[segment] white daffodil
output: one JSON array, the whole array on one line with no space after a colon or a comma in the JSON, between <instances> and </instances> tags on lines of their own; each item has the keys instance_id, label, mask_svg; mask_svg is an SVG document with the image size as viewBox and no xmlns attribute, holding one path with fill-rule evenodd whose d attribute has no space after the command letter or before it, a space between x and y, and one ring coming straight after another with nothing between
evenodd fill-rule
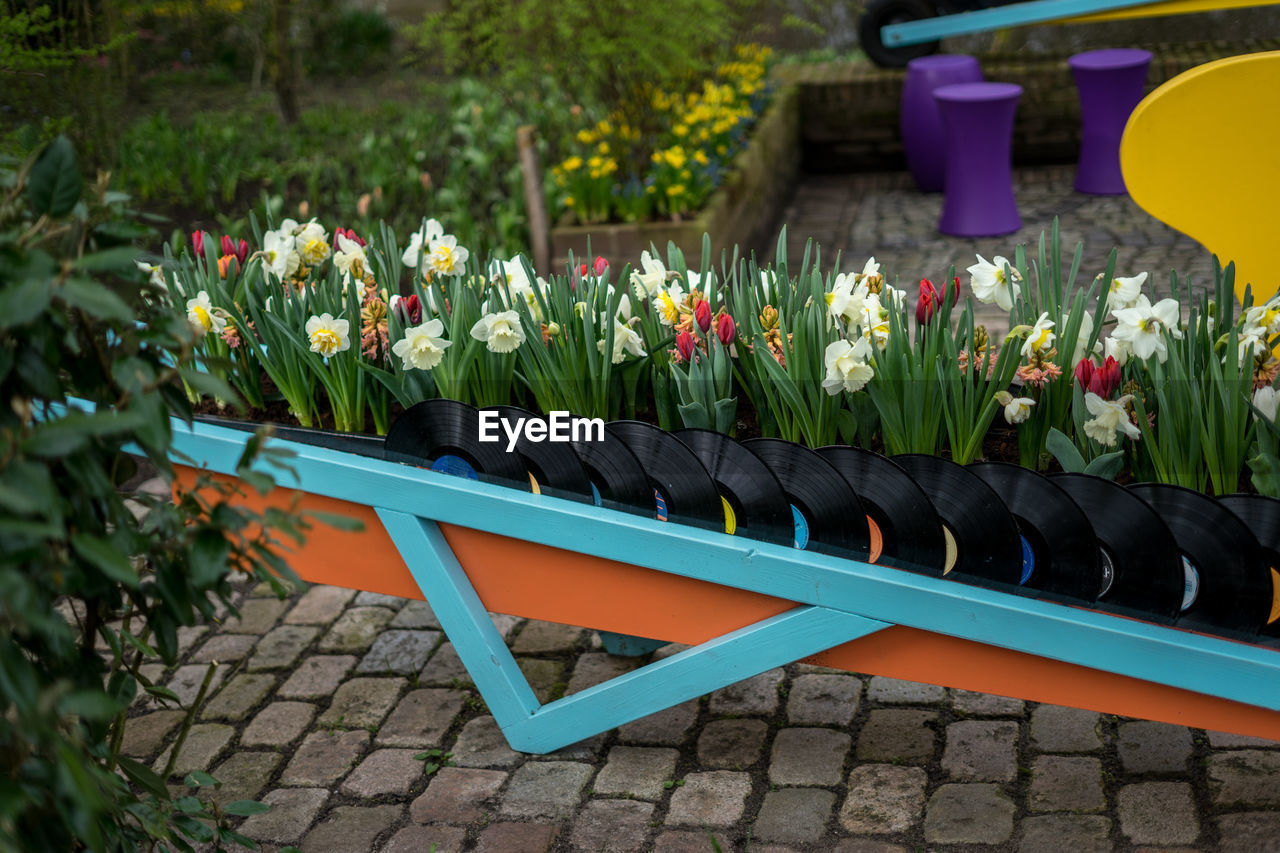
<instances>
[{"instance_id":1,"label":"white daffodil","mask_svg":"<svg viewBox=\"0 0 1280 853\"><path fill-rule=\"evenodd\" d=\"M1122 432L1131 439L1136 440L1140 438L1141 432L1130 420L1124 406L1132 400L1132 395L1125 395L1114 401L1103 400L1100 396L1092 392L1087 392L1084 398L1088 410L1094 417L1083 424L1086 435L1106 447L1115 447L1117 431Z\"/></svg>"},{"instance_id":2,"label":"white daffodil","mask_svg":"<svg viewBox=\"0 0 1280 853\"><path fill-rule=\"evenodd\" d=\"M715 275L714 270L708 270L706 277L705 287L701 274L692 270L686 270L686 279L690 289L699 289L709 294L715 285Z\"/></svg>"},{"instance_id":3,"label":"white daffodil","mask_svg":"<svg viewBox=\"0 0 1280 853\"><path fill-rule=\"evenodd\" d=\"M776 273L772 270L760 270L759 273L761 285L764 293L766 303L771 304L776 301L777 296L776 292L779 284Z\"/></svg>"},{"instance_id":4,"label":"white daffodil","mask_svg":"<svg viewBox=\"0 0 1280 853\"><path fill-rule=\"evenodd\" d=\"M452 235L445 235L432 240L429 246L429 255L427 262L432 271L439 275L461 276L465 270L465 263L469 256L469 252L466 248L458 246L456 238Z\"/></svg>"},{"instance_id":5,"label":"white daffodil","mask_svg":"<svg viewBox=\"0 0 1280 853\"><path fill-rule=\"evenodd\" d=\"M301 264L301 258L295 247L296 243L295 238L291 232L286 232L283 227L279 230L265 233L263 239L263 254L267 267L282 281L294 275L297 271Z\"/></svg>"},{"instance_id":6,"label":"white daffodil","mask_svg":"<svg viewBox=\"0 0 1280 853\"><path fill-rule=\"evenodd\" d=\"M869 362L872 351L867 337L861 337L854 344L842 339L833 342L827 346L824 356L826 375L821 385L829 395L834 396L843 391L854 393L863 388L874 376L874 371Z\"/></svg>"},{"instance_id":7,"label":"white daffodil","mask_svg":"<svg viewBox=\"0 0 1280 853\"><path fill-rule=\"evenodd\" d=\"M1113 337L1109 336L1096 342L1092 350L1103 361L1109 356L1115 359L1118 365L1124 366L1132 354L1132 348L1127 341L1117 340Z\"/></svg>"},{"instance_id":8,"label":"white daffodil","mask_svg":"<svg viewBox=\"0 0 1280 853\"><path fill-rule=\"evenodd\" d=\"M833 283L832 290L825 295L830 318L841 320L851 330L864 318L865 301L868 295L867 284L856 282L853 274L842 273L837 276Z\"/></svg>"},{"instance_id":9,"label":"white daffodil","mask_svg":"<svg viewBox=\"0 0 1280 853\"><path fill-rule=\"evenodd\" d=\"M302 260L309 266L314 266L324 261L331 253L330 243L326 230L314 219L301 228L295 239L295 246Z\"/></svg>"},{"instance_id":10,"label":"white daffodil","mask_svg":"<svg viewBox=\"0 0 1280 853\"><path fill-rule=\"evenodd\" d=\"M1022 357L1029 357L1033 354L1048 352L1057 337L1052 330L1055 324L1049 320L1047 312L1041 314L1031 329L1021 349Z\"/></svg>"},{"instance_id":11,"label":"white daffodil","mask_svg":"<svg viewBox=\"0 0 1280 853\"><path fill-rule=\"evenodd\" d=\"M188 300L186 306L188 319L193 328L202 336L211 331L218 335L222 332L226 324L226 319L217 313L211 303L207 291L201 290L196 297Z\"/></svg>"},{"instance_id":12,"label":"white daffodil","mask_svg":"<svg viewBox=\"0 0 1280 853\"><path fill-rule=\"evenodd\" d=\"M408 267L417 269L421 261L422 249L424 245L429 247L432 241L445 235L443 227L436 219L428 219L420 230L411 235L409 244L402 255L402 263Z\"/></svg>"},{"instance_id":13,"label":"white daffodil","mask_svg":"<svg viewBox=\"0 0 1280 853\"><path fill-rule=\"evenodd\" d=\"M1280 298L1273 298L1263 305L1250 308L1245 315L1245 321L1247 325L1260 327L1264 333L1261 337L1268 338L1280 334Z\"/></svg>"},{"instance_id":14,"label":"white daffodil","mask_svg":"<svg viewBox=\"0 0 1280 853\"><path fill-rule=\"evenodd\" d=\"M1141 287L1149 275L1146 271L1136 276L1113 278L1109 288L1107 304L1112 311L1121 310L1132 307L1141 293Z\"/></svg>"},{"instance_id":15,"label":"white daffodil","mask_svg":"<svg viewBox=\"0 0 1280 853\"><path fill-rule=\"evenodd\" d=\"M1011 311L1014 299L1020 294L1019 284L1020 275L1016 269L1009 265L1007 259L1002 256L996 256L990 263L980 255L976 255L978 263L967 268L971 278L971 289L978 300L986 304L995 303L1004 311ZM1009 267L1007 276L1005 269Z\"/></svg>"},{"instance_id":16,"label":"white daffodil","mask_svg":"<svg viewBox=\"0 0 1280 853\"><path fill-rule=\"evenodd\" d=\"M863 335L872 337L878 350L882 350L887 346L890 330L888 319L888 312L881 304L878 294L868 293L863 302L863 315L859 322Z\"/></svg>"},{"instance_id":17,"label":"white daffodil","mask_svg":"<svg viewBox=\"0 0 1280 853\"><path fill-rule=\"evenodd\" d=\"M627 325L615 319L613 331L613 344L611 358L613 364L622 363L627 352L639 357L643 357L647 353L643 350L641 337ZM603 355L605 347L605 341L600 339L597 343L598 349Z\"/></svg>"},{"instance_id":18,"label":"white daffodil","mask_svg":"<svg viewBox=\"0 0 1280 853\"><path fill-rule=\"evenodd\" d=\"M1152 306L1145 294L1140 294L1132 307L1113 312L1118 324L1112 336L1117 340L1126 341L1131 345L1133 354L1144 360L1155 354L1162 364L1167 358L1167 346L1163 336L1166 331L1175 339L1181 339L1183 333L1178 329L1179 315L1178 303L1172 298L1164 299Z\"/></svg>"},{"instance_id":19,"label":"white daffodil","mask_svg":"<svg viewBox=\"0 0 1280 853\"><path fill-rule=\"evenodd\" d=\"M161 265L151 264L138 260L134 263L140 271L148 274L148 280L151 285L161 290L168 291L168 285Z\"/></svg>"},{"instance_id":20,"label":"white daffodil","mask_svg":"<svg viewBox=\"0 0 1280 853\"><path fill-rule=\"evenodd\" d=\"M1238 340L1238 363L1242 364L1256 356L1265 355L1269 350L1266 337L1266 330L1259 326L1245 326L1241 331Z\"/></svg>"},{"instance_id":21,"label":"white daffodil","mask_svg":"<svg viewBox=\"0 0 1280 853\"><path fill-rule=\"evenodd\" d=\"M868 277L880 274L880 265L872 255L866 262L861 272L854 276L859 281Z\"/></svg>"},{"instance_id":22,"label":"white daffodil","mask_svg":"<svg viewBox=\"0 0 1280 853\"><path fill-rule=\"evenodd\" d=\"M658 293L654 303L657 307L659 321L663 326L674 327L680 320L680 313L687 296L678 282L672 282L663 290Z\"/></svg>"},{"instance_id":23,"label":"white daffodil","mask_svg":"<svg viewBox=\"0 0 1280 853\"><path fill-rule=\"evenodd\" d=\"M327 358L350 348L349 323L346 319L335 319L329 312L321 315L312 315L305 325L305 332L310 345L310 350Z\"/></svg>"},{"instance_id":24,"label":"white daffodil","mask_svg":"<svg viewBox=\"0 0 1280 853\"><path fill-rule=\"evenodd\" d=\"M509 310L503 312L485 314L474 324L470 331L471 336L478 341L487 342L487 348L493 353L511 353L526 339L517 311Z\"/></svg>"},{"instance_id":25,"label":"white daffodil","mask_svg":"<svg viewBox=\"0 0 1280 853\"><path fill-rule=\"evenodd\" d=\"M1254 407L1260 411L1262 417L1271 422L1275 421L1278 407L1280 407L1280 393L1273 387L1268 385L1257 389L1254 393L1252 402Z\"/></svg>"},{"instance_id":26,"label":"white daffodil","mask_svg":"<svg viewBox=\"0 0 1280 853\"><path fill-rule=\"evenodd\" d=\"M404 370L416 369L431 370L443 359L445 349L452 345L452 341L443 339L444 325L440 319L432 319L420 325L406 328L404 338L393 344L392 353L402 359Z\"/></svg>"},{"instance_id":27,"label":"white daffodil","mask_svg":"<svg viewBox=\"0 0 1280 853\"><path fill-rule=\"evenodd\" d=\"M643 271L632 271L630 278L633 291L638 299L647 299L653 297L663 285L667 278L667 270L660 260L654 257L647 251L643 251L641 257L641 267Z\"/></svg>"},{"instance_id":28,"label":"white daffodil","mask_svg":"<svg viewBox=\"0 0 1280 853\"><path fill-rule=\"evenodd\" d=\"M1071 363L1072 369L1084 356L1086 347L1092 335L1094 326L1093 316L1087 312L1083 312L1075 346L1072 354ZM1065 329L1069 322L1069 315L1063 315L1060 328Z\"/></svg>"},{"instance_id":29,"label":"white daffodil","mask_svg":"<svg viewBox=\"0 0 1280 853\"><path fill-rule=\"evenodd\" d=\"M995 393L996 402L1003 407L1003 414L1007 423L1013 425L1025 422L1030 416L1032 409L1036 403L1035 399L1023 397L1016 397L1004 390Z\"/></svg>"},{"instance_id":30,"label":"white daffodil","mask_svg":"<svg viewBox=\"0 0 1280 853\"><path fill-rule=\"evenodd\" d=\"M369 267L365 250L358 242L349 238L344 234L339 234L337 239L338 245L338 251L333 255L334 264L343 274L344 282L354 274L359 279Z\"/></svg>"}]
</instances>

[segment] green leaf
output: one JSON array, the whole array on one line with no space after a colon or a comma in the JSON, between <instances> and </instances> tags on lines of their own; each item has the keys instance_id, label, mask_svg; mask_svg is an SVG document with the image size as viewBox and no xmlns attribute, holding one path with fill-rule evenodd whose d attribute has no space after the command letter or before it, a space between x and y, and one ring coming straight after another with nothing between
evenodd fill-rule
<instances>
[{"instance_id":1,"label":"green leaf","mask_svg":"<svg viewBox=\"0 0 1280 853\"><path fill-rule=\"evenodd\" d=\"M1058 461L1066 472L1073 473L1078 473L1086 471L1086 464L1083 457L1070 439L1062 432L1055 427L1051 427L1045 443L1046 448Z\"/></svg>"},{"instance_id":2,"label":"green leaf","mask_svg":"<svg viewBox=\"0 0 1280 853\"><path fill-rule=\"evenodd\" d=\"M125 706L99 690L78 690L64 696L58 703L58 713L77 716L90 721L104 721L113 717Z\"/></svg>"},{"instance_id":3,"label":"green leaf","mask_svg":"<svg viewBox=\"0 0 1280 853\"><path fill-rule=\"evenodd\" d=\"M110 271L126 269L131 269L138 258L138 250L130 246L120 246L82 256L74 262L73 267L78 270L91 271Z\"/></svg>"},{"instance_id":4,"label":"green leaf","mask_svg":"<svg viewBox=\"0 0 1280 853\"><path fill-rule=\"evenodd\" d=\"M27 196L29 204L35 213L60 218L70 213L80 198L83 183L79 165L73 145L67 137L60 135L46 146L31 169L27 181Z\"/></svg>"},{"instance_id":5,"label":"green leaf","mask_svg":"<svg viewBox=\"0 0 1280 853\"><path fill-rule=\"evenodd\" d=\"M335 529L346 532L363 532L365 527L362 521L339 514L316 511L308 511L307 516Z\"/></svg>"},{"instance_id":6,"label":"green leaf","mask_svg":"<svg viewBox=\"0 0 1280 853\"><path fill-rule=\"evenodd\" d=\"M131 759L118 755L117 760L120 768L131 781L163 800L169 800L170 796L168 790L160 776L148 767Z\"/></svg>"},{"instance_id":7,"label":"green leaf","mask_svg":"<svg viewBox=\"0 0 1280 853\"><path fill-rule=\"evenodd\" d=\"M223 807L223 811L228 814L238 816L249 816L268 813L271 809L270 806L262 803L250 800L238 800L227 804Z\"/></svg>"},{"instance_id":8,"label":"green leaf","mask_svg":"<svg viewBox=\"0 0 1280 853\"><path fill-rule=\"evenodd\" d=\"M210 527L205 527L196 533L189 556L190 580L193 586L204 589L212 587L227 570L227 566L230 544L221 532Z\"/></svg>"},{"instance_id":9,"label":"green leaf","mask_svg":"<svg viewBox=\"0 0 1280 853\"><path fill-rule=\"evenodd\" d=\"M190 773L184 778L183 784L187 787L198 787L209 786L218 787L221 783L215 778L207 772L197 770Z\"/></svg>"},{"instance_id":10,"label":"green leaf","mask_svg":"<svg viewBox=\"0 0 1280 853\"><path fill-rule=\"evenodd\" d=\"M14 284L7 284L0 292L0 328L12 328L32 321L44 313L51 301L51 290L49 281L42 277L34 276Z\"/></svg>"},{"instance_id":11,"label":"green leaf","mask_svg":"<svg viewBox=\"0 0 1280 853\"><path fill-rule=\"evenodd\" d=\"M1119 450L1103 454L1090 461L1082 473L1089 474L1110 480L1114 479L1123 466L1123 451Z\"/></svg>"},{"instance_id":12,"label":"green leaf","mask_svg":"<svg viewBox=\"0 0 1280 853\"><path fill-rule=\"evenodd\" d=\"M130 588L137 588L139 581L138 575L125 555L121 554L108 540L85 533L76 533L71 538L72 548L80 557L96 567L111 579Z\"/></svg>"},{"instance_id":13,"label":"green leaf","mask_svg":"<svg viewBox=\"0 0 1280 853\"><path fill-rule=\"evenodd\" d=\"M132 323L136 316L134 310L109 288L102 284L88 279L72 278L64 282L59 291L60 298L69 305L82 311L95 318L123 323Z\"/></svg>"}]
</instances>

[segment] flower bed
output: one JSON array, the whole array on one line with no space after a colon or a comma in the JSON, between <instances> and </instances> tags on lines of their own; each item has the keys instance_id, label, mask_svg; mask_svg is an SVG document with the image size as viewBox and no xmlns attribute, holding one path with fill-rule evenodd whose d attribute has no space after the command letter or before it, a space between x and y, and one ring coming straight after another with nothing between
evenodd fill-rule
<instances>
[{"instance_id":1,"label":"flower bed","mask_svg":"<svg viewBox=\"0 0 1280 853\"><path fill-rule=\"evenodd\" d=\"M987 455L994 424L1015 440L1018 461L1043 471L1051 464L1120 478L1174 483L1222 494L1239 489L1247 458L1258 490L1277 494L1275 361L1269 348L1280 329L1280 300L1234 309L1230 270L1218 277L1213 293L1157 300L1144 273L1125 277L1108 268L1092 279L1065 272L1055 229L1033 259L1020 247L1013 258L980 259L968 269L969 293L962 301L958 276L942 289L921 279L914 307L871 258L859 274L824 272L810 256L795 265L780 242L777 264L764 270L748 259L719 269L691 268L674 245L664 260L644 252L637 267L601 257L566 274L540 277L523 257L480 264L432 219L402 245L385 226L365 239L349 231L287 221L247 242L198 236L197 251L153 268L153 277L194 322L211 373L228 381L260 414L274 402L300 424L384 432L394 409L437 395L482 405L513 403L601 418L642 417L667 428L694 426L779 436L815 447L842 441L892 453L946 454L962 464ZM1007 328L987 329L973 321L972 299L1007 310Z\"/></svg>"}]
</instances>

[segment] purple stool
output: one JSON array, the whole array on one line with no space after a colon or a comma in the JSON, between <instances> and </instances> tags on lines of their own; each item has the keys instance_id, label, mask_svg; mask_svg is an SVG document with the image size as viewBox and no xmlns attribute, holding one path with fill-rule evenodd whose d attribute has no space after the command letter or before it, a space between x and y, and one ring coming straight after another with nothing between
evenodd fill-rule
<instances>
[{"instance_id":1,"label":"purple stool","mask_svg":"<svg viewBox=\"0 0 1280 853\"><path fill-rule=\"evenodd\" d=\"M1016 231L1021 225L1012 183L1011 156L1013 120L1023 87L1008 83L981 82L943 86L933 91L942 120L946 145L945 195L938 231L954 236L973 237L1002 235Z\"/></svg>"},{"instance_id":2,"label":"purple stool","mask_svg":"<svg viewBox=\"0 0 1280 853\"><path fill-rule=\"evenodd\" d=\"M970 55L941 54L909 60L901 97L900 114L900 129L907 165L919 189L925 192L941 192L944 186L946 144L940 116L932 92L942 85L979 82L984 79L978 60Z\"/></svg>"},{"instance_id":3,"label":"purple stool","mask_svg":"<svg viewBox=\"0 0 1280 853\"><path fill-rule=\"evenodd\" d=\"M1082 136L1075 187L1078 192L1093 194L1124 194L1126 190L1119 161L1119 145L1128 118L1143 96L1146 76L1152 53L1139 49L1103 49L1073 55L1069 61L1081 102Z\"/></svg>"}]
</instances>

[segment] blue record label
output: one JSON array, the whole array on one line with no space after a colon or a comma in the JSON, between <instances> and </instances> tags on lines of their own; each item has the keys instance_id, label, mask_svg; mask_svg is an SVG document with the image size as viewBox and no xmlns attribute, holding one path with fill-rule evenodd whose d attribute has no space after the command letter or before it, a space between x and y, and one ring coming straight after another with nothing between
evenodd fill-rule
<instances>
[{"instance_id":1,"label":"blue record label","mask_svg":"<svg viewBox=\"0 0 1280 853\"><path fill-rule=\"evenodd\" d=\"M1035 558L1033 550L1025 536L1020 536L1022 554L1022 567L1019 585L1025 584L1031 577L1035 568Z\"/></svg>"},{"instance_id":2,"label":"blue record label","mask_svg":"<svg viewBox=\"0 0 1280 853\"><path fill-rule=\"evenodd\" d=\"M654 489L654 494L656 514L657 520L666 522L668 519L666 502L662 494L656 489Z\"/></svg>"},{"instance_id":3,"label":"blue record label","mask_svg":"<svg viewBox=\"0 0 1280 853\"><path fill-rule=\"evenodd\" d=\"M455 476L459 476L478 481L478 474L470 464L456 455L447 454L439 457L432 463L431 470Z\"/></svg>"},{"instance_id":4,"label":"blue record label","mask_svg":"<svg viewBox=\"0 0 1280 853\"><path fill-rule=\"evenodd\" d=\"M809 539L809 530L807 522L803 515L795 505L791 505L791 509L793 517L794 531L794 547L798 549L806 549Z\"/></svg>"},{"instance_id":5,"label":"blue record label","mask_svg":"<svg viewBox=\"0 0 1280 853\"><path fill-rule=\"evenodd\" d=\"M602 505L602 497L595 483L593 482L589 482L593 504L598 507Z\"/></svg>"}]
</instances>

